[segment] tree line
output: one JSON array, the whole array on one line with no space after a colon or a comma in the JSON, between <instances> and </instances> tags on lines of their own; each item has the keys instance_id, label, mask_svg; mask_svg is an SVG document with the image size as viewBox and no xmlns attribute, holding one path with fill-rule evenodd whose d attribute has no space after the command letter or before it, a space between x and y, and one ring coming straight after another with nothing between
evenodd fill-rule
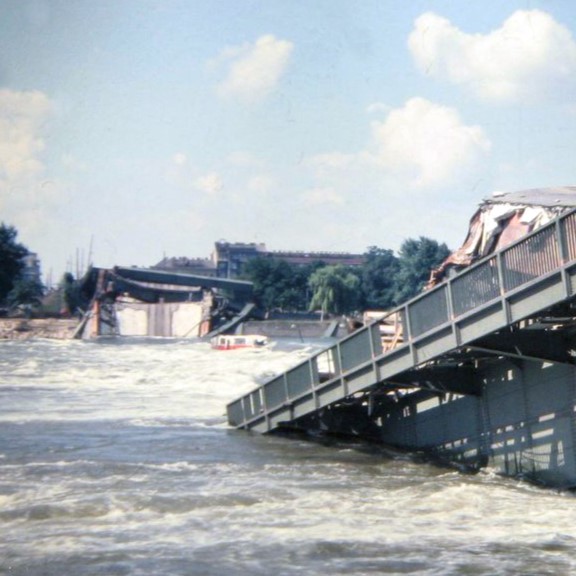
<instances>
[{"instance_id":1,"label":"tree line","mask_svg":"<svg viewBox=\"0 0 576 576\"><path fill-rule=\"evenodd\" d=\"M447 246L429 238L421 237L417 239L408 239L403 242L397 255L391 250L374 246L369 247L364 255L364 263L360 266L328 265L321 261L314 262L304 267L292 265L283 260L267 257L254 258L244 265L242 277L253 283L255 300L261 309L267 312L278 310L289 312L319 311L323 314L350 314L364 309L385 310L401 304L421 291L429 278L431 270L439 265L450 253ZM0 307L6 311L24 306L30 308L39 307L46 290L38 278L28 278L24 273L26 256L30 254L29 249L17 240L17 229L0 222ZM62 293L64 307L72 312L79 307L78 286L72 275L68 273L63 276L59 287Z\"/></svg>"},{"instance_id":2,"label":"tree line","mask_svg":"<svg viewBox=\"0 0 576 576\"><path fill-rule=\"evenodd\" d=\"M243 268L242 278L253 283L256 303L266 312L277 310L293 312L319 311L323 314L348 314L365 309L386 310L399 305L419 293L428 281L432 269L440 265L450 253L447 245L425 237L417 239L408 239L403 242L396 256L393 250L372 246L366 250L363 266L327 265L320 261L304 266L296 266L280 259L261 257L248 261Z\"/></svg>"},{"instance_id":3,"label":"tree line","mask_svg":"<svg viewBox=\"0 0 576 576\"><path fill-rule=\"evenodd\" d=\"M25 275L25 258L32 253L28 248L17 240L18 233L15 227L1 222L0 227L0 312L5 314L12 313L16 310L27 313L41 309L45 312L58 314L64 311L69 314L73 313L80 308L81 304L85 304L82 300L77 281L71 273L67 272L63 276L58 287L60 295L55 302L47 303L45 297L48 291L39 278Z\"/></svg>"},{"instance_id":4,"label":"tree line","mask_svg":"<svg viewBox=\"0 0 576 576\"><path fill-rule=\"evenodd\" d=\"M17 240L17 230L12 226L0 222L0 307L6 310L14 309L19 306L31 307L40 306L42 297L44 293L44 286L37 278L27 278L24 273L25 265L25 257L30 254L29 249Z\"/></svg>"}]
</instances>

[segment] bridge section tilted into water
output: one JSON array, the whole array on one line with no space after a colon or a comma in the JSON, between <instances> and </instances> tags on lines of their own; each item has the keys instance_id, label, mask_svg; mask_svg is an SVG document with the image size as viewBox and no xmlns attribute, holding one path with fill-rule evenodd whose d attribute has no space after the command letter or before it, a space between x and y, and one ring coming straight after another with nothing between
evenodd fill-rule
<instances>
[{"instance_id":1,"label":"bridge section tilted into water","mask_svg":"<svg viewBox=\"0 0 576 576\"><path fill-rule=\"evenodd\" d=\"M265 433L287 428L307 429L316 428L368 437L406 448L446 450L464 459L485 464L487 459L499 460L502 472L534 474L542 470L544 481L559 485L576 485L576 427L574 415L576 376L574 370L576 315L571 306L576 299L576 211L569 212L392 311L389 318L398 317L396 339L384 343L378 322L367 325L227 405L228 422L234 427ZM558 389L547 389L543 371L549 365L558 366L563 375L556 378ZM562 419L562 425L550 428L555 441L539 440L545 436L541 423ZM532 460L529 466L526 460L529 449ZM534 461L534 454L540 454L540 462Z\"/></svg>"}]
</instances>

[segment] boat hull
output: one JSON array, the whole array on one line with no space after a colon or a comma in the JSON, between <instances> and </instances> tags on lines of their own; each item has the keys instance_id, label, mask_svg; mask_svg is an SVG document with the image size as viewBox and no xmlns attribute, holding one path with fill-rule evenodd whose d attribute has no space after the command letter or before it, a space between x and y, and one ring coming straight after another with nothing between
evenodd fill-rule
<instances>
[{"instance_id":1,"label":"boat hull","mask_svg":"<svg viewBox=\"0 0 576 576\"><path fill-rule=\"evenodd\" d=\"M262 348L268 345L268 338L261 335L220 335L211 339L211 344L212 348L218 350L234 350L250 348Z\"/></svg>"}]
</instances>

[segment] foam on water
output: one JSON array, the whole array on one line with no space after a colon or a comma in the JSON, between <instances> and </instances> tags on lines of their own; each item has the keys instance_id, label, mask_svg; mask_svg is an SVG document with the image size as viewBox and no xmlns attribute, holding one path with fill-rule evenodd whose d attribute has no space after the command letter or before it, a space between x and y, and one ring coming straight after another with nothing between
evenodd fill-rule
<instances>
[{"instance_id":1,"label":"foam on water","mask_svg":"<svg viewBox=\"0 0 576 576\"><path fill-rule=\"evenodd\" d=\"M200 342L131 342L116 343L52 342L0 343L0 530L0 574L60 575L247 574L569 574L576 569L576 501L571 495L542 490L486 472L470 477L359 443L325 442L256 435L227 428L224 405L267 377L284 371L315 349L292 347L257 351L216 352Z\"/></svg>"}]
</instances>

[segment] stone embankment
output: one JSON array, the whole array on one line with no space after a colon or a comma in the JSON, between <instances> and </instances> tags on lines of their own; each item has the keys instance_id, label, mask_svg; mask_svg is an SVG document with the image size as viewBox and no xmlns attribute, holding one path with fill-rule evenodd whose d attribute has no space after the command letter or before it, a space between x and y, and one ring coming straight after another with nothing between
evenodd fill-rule
<instances>
[{"instance_id":1,"label":"stone embankment","mask_svg":"<svg viewBox=\"0 0 576 576\"><path fill-rule=\"evenodd\" d=\"M46 338L63 340L73 338L75 332L78 325L78 319L49 318L37 319L13 318L0 318L0 340L22 340L34 338Z\"/></svg>"}]
</instances>

